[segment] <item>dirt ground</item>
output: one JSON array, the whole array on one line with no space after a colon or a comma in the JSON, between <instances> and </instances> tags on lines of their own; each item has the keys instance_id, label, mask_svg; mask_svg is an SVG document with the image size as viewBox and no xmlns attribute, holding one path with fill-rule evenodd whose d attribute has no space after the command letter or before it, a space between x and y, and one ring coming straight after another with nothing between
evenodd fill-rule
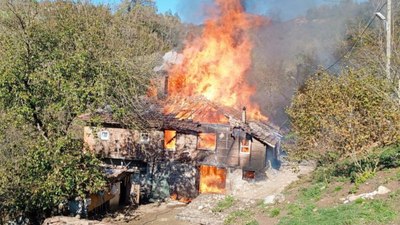
<instances>
[{"instance_id":1,"label":"dirt ground","mask_svg":"<svg viewBox=\"0 0 400 225\"><path fill-rule=\"evenodd\" d=\"M267 179L249 184L247 181L242 180L240 175L236 176L239 178L236 180L235 187L236 187L230 194L239 199L244 199L261 200L270 195L275 195L280 193L290 184L295 181L299 180L299 177L309 173L314 170L314 165L300 165L297 172L294 172L290 166L283 167L279 171L275 170L270 170L266 172Z\"/></svg>"},{"instance_id":2,"label":"dirt ground","mask_svg":"<svg viewBox=\"0 0 400 225\"><path fill-rule=\"evenodd\" d=\"M171 202L169 203L164 203L160 204L156 203L146 204L148 205L142 205L135 211L139 216L133 220L128 222L121 222L115 224L119 225L164 225L168 224L175 225L192 225L191 223L183 221L177 219L176 216L186 205L181 204L176 202Z\"/></svg>"},{"instance_id":3,"label":"dirt ground","mask_svg":"<svg viewBox=\"0 0 400 225\"><path fill-rule=\"evenodd\" d=\"M226 215L212 213L211 210L216 205L219 200L224 198L224 196L216 195L201 195L195 199L188 205L174 201L163 203L155 203L139 206L130 217L128 223L124 220L122 215L112 223L119 225L159 225L163 224L180 225L211 224L222 224ZM236 203L241 207L248 207L253 204L258 200L263 200L266 196L280 193L291 183L298 180L299 176L310 173L315 168L312 166L300 166L298 173L293 172L290 167L281 168L281 171L272 171L267 172L267 179L253 183L249 183L241 180L241 175L235 182L235 188L229 194L242 203ZM232 210L239 210L235 206ZM185 221L181 220L184 216ZM114 222L119 220L121 222Z\"/></svg>"}]
</instances>

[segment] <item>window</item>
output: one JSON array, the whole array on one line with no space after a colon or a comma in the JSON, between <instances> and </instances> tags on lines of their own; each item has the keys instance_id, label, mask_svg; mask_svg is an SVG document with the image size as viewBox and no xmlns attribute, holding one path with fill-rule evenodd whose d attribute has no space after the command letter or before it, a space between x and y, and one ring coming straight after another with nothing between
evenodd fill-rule
<instances>
[{"instance_id":1,"label":"window","mask_svg":"<svg viewBox=\"0 0 400 225\"><path fill-rule=\"evenodd\" d=\"M143 144L146 144L150 142L150 138L148 133L140 133L140 138L139 142Z\"/></svg>"},{"instance_id":2,"label":"window","mask_svg":"<svg viewBox=\"0 0 400 225\"><path fill-rule=\"evenodd\" d=\"M255 171L251 171L243 170L242 173L242 178L243 180L247 180L250 181L255 179Z\"/></svg>"},{"instance_id":3,"label":"window","mask_svg":"<svg viewBox=\"0 0 400 225\"><path fill-rule=\"evenodd\" d=\"M109 140L109 136L110 136L108 131L101 131L100 134L100 139L103 140Z\"/></svg>"},{"instance_id":4,"label":"window","mask_svg":"<svg viewBox=\"0 0 400 225\"><path fill-rule=\"evenodd\" d=\"M199 133L198 137L197 146L198 149L206 150L210 150L214 151L216 148L216 134L214 133Z\"/></svg>"},{"instance_id":5,"label":"window","mask_svg":"<svg viewBox=\"0 0 400 225\"><path fill-rule=\"evenodd\" d=\"M240 152L243 153L249 154L251 150L251 145L252 141L251 140L251 136L247 135L246 136L246 137L241 139L240 142Z\"/></svg>"},{"instance_id":6,"label":"window","mask_svg":"<svg viewBox=\"0 0 400 225\"><path fill-rule=\"evenodd\" d=\"M176 131L172 130L165 130L164 133L164 148L167 150L175 150L176 140Z\"/></svg>"}]
</instances>

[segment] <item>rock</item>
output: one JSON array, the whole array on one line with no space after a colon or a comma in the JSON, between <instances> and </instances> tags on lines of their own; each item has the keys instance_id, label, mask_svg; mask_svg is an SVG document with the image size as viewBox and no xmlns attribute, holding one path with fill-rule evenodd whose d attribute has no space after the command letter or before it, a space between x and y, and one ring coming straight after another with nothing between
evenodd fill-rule
<instances>
[{"instance_id":1,"label":"rock","mask_svg":"<svg viewBox=\"0 0 400 225\"><path fill-rule=\"evenodd\" d=\"M115 220L120 221L124 220L125 216L123 214L119 213L116 217Z\"/></svg>"},{"instance_id":2,"label":"rock","mask_svg":"<svg viewBox=\"0 0 400 225\"><path fill-rule=\"evenodd\" d=\"M347 198L341 198L340 200L344 202L344 204L346 204L350 202L352 202L360 198L365 199L374 199L374 196L377 195L383 195L389 193L391 190L383 186L379 186L377 190L374 191L369 193L365 193L358 195L350 194L352 195L347 196Z\"/></svg>"},{"instance_id":3,"label":"rock","mask_svg":"<svg viewBox=\"0 0 400 225\"><path fill-rule=\"evenodd\" d=\"M358 195L357 196L353 194L352 194L348 196L347 199L349 202L355 201L357 199L361 197Z\"/></svg>"},{"instance_id":4,"label":"rock","mask_svg":"<svg viewBox=\"0 0 400 225\"><path fill-rule=\"evenodd\" d=\"M275 201L278 203L283 203L285 200L285 196L282 194L277 194L275 198Z\"/></svg>"},{"instance_id":5,"label":"rock","mask_svg":"<svg viewBox=\"0 0 400 225\"><path fill-rule=\"evenodd\" d=\"M281 203L285 201L285 199L284 195L280 194L276 194L278 195L271 195L267 196L264 200L264 204L269 205L277 203Z\"/></svg>"},{"instance_id":6,"label":"rock","mask_svg":"<svg viewBox=\"0 0 400 225\"><path fill-rule=\"evenodd\" d=\"M267 196L264 200L264 204L268 205L273 204L275 204L275 195L269 195L271 196Z\"/></svg>"},{"instance_id":7,"label":"rock","mask_svg":"<svg viewBox=\"0 0 400 225\"><path fill-rule=\"evenodd\" d=\"M379 186L377 190L377 194L382 195L389 193L391 190L387 188L384 186Z\"/></svg>"}]
</instances>

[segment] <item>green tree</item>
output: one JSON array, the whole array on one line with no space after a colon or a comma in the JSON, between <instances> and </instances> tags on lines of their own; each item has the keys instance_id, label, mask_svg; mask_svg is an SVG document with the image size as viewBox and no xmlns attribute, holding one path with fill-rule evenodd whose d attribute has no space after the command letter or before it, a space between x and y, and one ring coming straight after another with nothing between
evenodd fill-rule
<instances>
[{"instance_id":1,"label":"green tree","mask_svg":"<svg viewBox=\"0 0 400 225\"><path fill-rule=\"evenodd\" d=\"M341 159L349 158L357 161L372 151L375 147L388 145L397 142L400 137L400 113L397 101L392 97L393 90L391 84L384 79L375 76L364 70L349 70L336 77L328 74L321 74L310 79L296 94L288 111L291 122L294 141L292 145L288 145L291 155L300 159L312 158L326 163L335 162Z\"/></svg>"},{"instance_id":2,"label":"green tree","mask_svg":"<svg viewBox=\"0 0 400 225\"><path fill-rule=\"evenodd\" d=\"M143 111L143 105L133 103L140 102L138 97L146 92L149 82L153 75L153 69L163 52L176 47L180 36L180 20L173 15L158 15L154 6L143 1L131 4L129 8L122 4L115 13L105 6L96 6L88 2L60 1L9 0L0 2L0 165L0 215L2 220L14 219L18 216L29 218L31 223L38 224L44 217L58 213L54 209L62 202L76 196L84 197L89 193L95 193L105 188L105 180L101 172L100 163L94 156L83 153L82 141L73 139L73 126L76 115L110 104L122 115L131 115L136 120L140 119L137 115Z\"/></svg>"}]
</instances>

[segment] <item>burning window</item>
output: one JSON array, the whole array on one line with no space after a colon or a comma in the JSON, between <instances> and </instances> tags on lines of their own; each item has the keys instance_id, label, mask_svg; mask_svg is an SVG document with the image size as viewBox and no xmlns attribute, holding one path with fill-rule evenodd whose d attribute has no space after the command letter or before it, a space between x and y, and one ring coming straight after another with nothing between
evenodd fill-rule
<instances>
[{"instance_id":1,"label":"burning window","mask_svg":"<svg viewBox=\"0 0 400 225\"><path fill-rule=\"evenodd\" d=\"M243 153L250 153L251 149L251 145L252 141L251 140L251 136L247 135L246 136L246 137L241 139L240 142L240 152Z\"/></svg>"},{"instance_id":2,"label":"burning window","mask_svg":"<svg viewBox=\"0 0 400 225\"><path fill-rule=\"evenodd\" d=\"M214 133L200 133L198 136L197 148L199 149L206 150L210 150L214 151L216 148L216 134Z\"/></svg>"},{"instance_id":3,"label":"burning window","mask_svg":"<svg viewBox=\"0 0 400 225\"><path fill-rule=\"evenodd\" d=\"M243 170L242 177L243 180L247 180L250 181L255 179L255 171L249 171Z\"/></svg>"},{"instance_id":4,"label":"burning window","mask_svg":"<svg viewBox=\"0 0 400 225\"><path fill-rule=\"evenodd\" d=\"M200 178L199 189L200 193L225 193L226 177L226 170L222 168L214 167L216 166L201 165L199 169L200 171Z\"/></svg>"},{"instance_id":5,"label":"burning window","mask_svg":"<svg viewBox=\"0 0 400 225\"><path fill-rule=\"evenodd\" d=\"M168 150L175 150L176 140L176 131L172 130L165 130L164 133L164 148Z\"/></svg>"}]
</instances>

